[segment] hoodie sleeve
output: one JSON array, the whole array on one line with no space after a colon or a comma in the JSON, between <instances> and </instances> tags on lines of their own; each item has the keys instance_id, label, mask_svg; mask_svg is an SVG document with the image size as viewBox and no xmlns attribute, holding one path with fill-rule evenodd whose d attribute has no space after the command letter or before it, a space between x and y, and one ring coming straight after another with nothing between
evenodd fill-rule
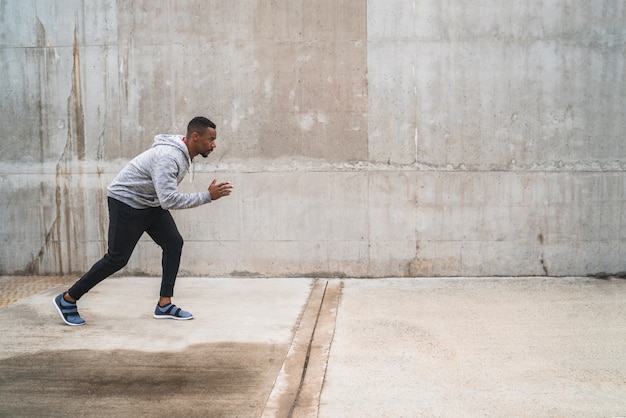
<instances>
[{"instance_id":1,"label":"hoodie sleeve","mask_svg":"<svg viewBox=\"0 0 626 418\"><path fill-rule=\"evenodd\" d=\"M178 189L178 175L181 169L176 159L168 156L164 156L156 162L152 168L152 177L156 194L162 208L167 210L172 209L183 209L196 207L211 202L210 193L207 191L195 193L180 193Z\"/></svg>"}]
</instances>

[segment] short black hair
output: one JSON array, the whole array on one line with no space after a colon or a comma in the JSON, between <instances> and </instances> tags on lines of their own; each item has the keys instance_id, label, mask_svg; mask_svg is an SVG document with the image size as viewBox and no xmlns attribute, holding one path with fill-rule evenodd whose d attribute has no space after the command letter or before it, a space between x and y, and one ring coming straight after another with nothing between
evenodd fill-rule
<instances>
[{"instance_id":1,"label":"short black hair","mask_svg":"<svg viewBox=\"0 0 626 418\"><path fill-rule=\"evenodd\" d=\"M197 116L192 119L189 123L187 129L187 136L190 136L194 132L198 133L199 135L203 135L207 128L211 128L215 129L216 125L212 121L205 117Z\"/></svg>"}]
</instances>

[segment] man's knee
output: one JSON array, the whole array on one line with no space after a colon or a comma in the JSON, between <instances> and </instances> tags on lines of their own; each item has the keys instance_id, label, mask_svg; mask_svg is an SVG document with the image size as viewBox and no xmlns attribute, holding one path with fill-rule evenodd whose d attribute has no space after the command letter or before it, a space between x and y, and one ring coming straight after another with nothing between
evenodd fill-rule
<instances>
[{"instance_id":1,"label":"man's knee","mask_svg":"<svg viewBox=\"0 0 626 418\"><path fill-rule=\"evenodd\" d=\"M178 238L176 242L176 247L179 252L182 252L182 249L184 245L184 239L181 237L183 236L178 235Z\"/></svg>"},{"instance_id":2,"label":"man's knee","mask_svg":"<svg viewBox=\"0 0 626 418\"><path fill-rule=\"evenodd\" d=\"M109 264L114 268L117 270L116 271L121 269L127 265L130 259L129 255L124 254L112 253L108 252L106 256L109 260Z\"/></svg>"},{"instance_id":3,"label":"man's knee","mask_svg":"<svg viewBox=\"0 0 626 418\"><path fill-rule=\"evenodd\" d=\"M163 250L168 252L177 253L182 253L182 249L184 244L184 240L180 234L176 234L176 235L172 237L168 240L167 245L163 246Z\"/></svg>"}]
</instances>

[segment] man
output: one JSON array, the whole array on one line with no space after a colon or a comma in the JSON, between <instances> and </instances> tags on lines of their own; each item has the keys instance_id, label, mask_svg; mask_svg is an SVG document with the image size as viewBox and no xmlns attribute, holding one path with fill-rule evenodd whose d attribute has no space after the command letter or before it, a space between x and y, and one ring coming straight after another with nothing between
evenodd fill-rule
<instances>
[{"instance_id":1,"label":"man","mask_svg":"<svg viewBox=\"0 0 626 418\"><path fill-rule=\"evenodd\" d=\"M159 299L153 318L187 320L194 318L192 314L177 307L171 300L182 253L183 241L169 210L195 207L230 195L233 187L229 182L218 183L215 178L206 192L194 193L179 193L178 186L190 168L193 158L200 154L206 158L216 147L216 125L205 117L196 117L189 122L185 138L178 135L157 135L151 148L131 160L122 170L108 187L109 226L108 237L108 250L105 256L99 261L69 289L54 299L54 305L66 324L76 326L86 324L77 311L76 301L100 282L125 266L142 234L146 232L162 249L162 279Z\"/></svg>"}]
</instances>

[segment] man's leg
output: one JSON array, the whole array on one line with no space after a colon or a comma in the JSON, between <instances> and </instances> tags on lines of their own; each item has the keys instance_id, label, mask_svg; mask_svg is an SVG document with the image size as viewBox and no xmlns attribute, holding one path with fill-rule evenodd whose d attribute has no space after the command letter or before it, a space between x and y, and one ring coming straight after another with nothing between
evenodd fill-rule
<instances>
[{"instance_id":1,"label":"man's leg","mask_svg":"<svg viewBox=\"0 0 626 418\"><path fill-rule=\"evenodd\" d=\"M154 318L159 319L167 319L188 320L193 318L192 314L179 308L175 305L171 303L171 299L180 263L183 244L183 240L169 211L163 210L158 220L146 231L152 238L163 250L162 261L162 280L159 301L155 309Z\"/></svg>"},{"instance_id":2,"label":"man's leg","mask_svg":"<svg viewBox=\"0 0 626 418\"><path fill-rule=\"evenodd\" d=\"M184 241L178 230L174 220L169 211L160 209L162 212L158 218L146 231L150 236L162 249L162 280L160 292L160 296L164 298L172 298L174 287L179 268L183 245Z\"/></svg>"},{"instance_id":3,"label":"man's leg","mask_svg":"<svg viewBox=\"0 0 626 418\"><path fill-rule=\"evenodd\" d=\"M80 278L67 292L66 300L74 301L79 299L92 288L103 280L124 267L127 263L149 220L150 210L137 210L112 198L108 198L109 212L108 251L104 257L93 265L91 269Z\"/></svg>"}]
</instances>

